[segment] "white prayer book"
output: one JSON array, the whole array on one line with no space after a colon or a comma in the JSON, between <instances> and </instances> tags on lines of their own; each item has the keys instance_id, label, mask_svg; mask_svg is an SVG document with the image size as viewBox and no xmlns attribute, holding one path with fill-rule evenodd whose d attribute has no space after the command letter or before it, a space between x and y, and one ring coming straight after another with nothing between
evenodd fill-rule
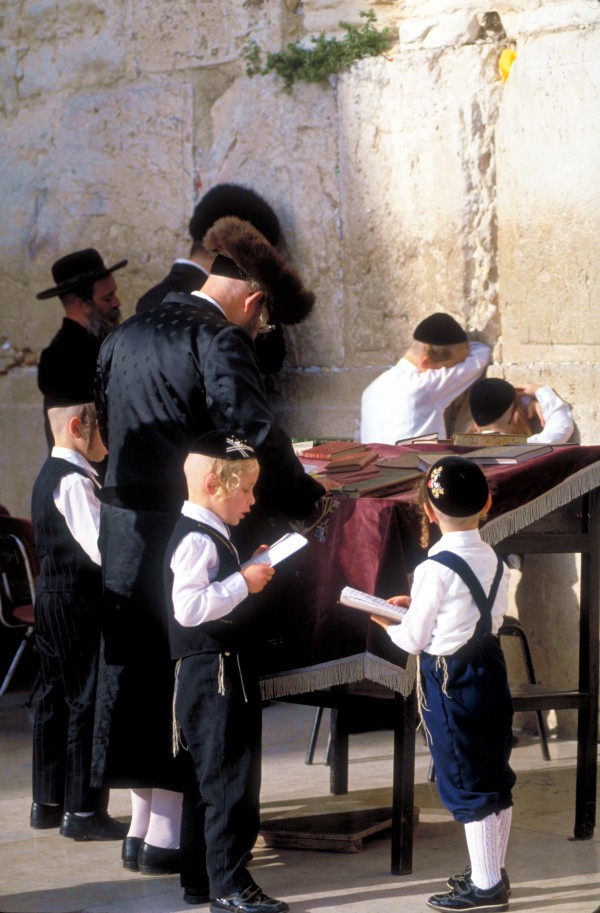
<instances>
[{"instance_id":1,"label":"white prayer book","mask_svg":"<svg viewBox=\"0 0 600 913\"><path fill-rule=\"evenodd\" d=\"M297 532L292 532L284 535L267 549L261 553L249 559L240 566L244 568L252 564L267 564L274 566L297 551L308 543L308 539Z\"/></svg>"},{"instance_id":2,"label":"white prayer book","mask_svg":"<svg viewBox=\"0 0 600 913\"><path fill-rule=\"evenodd\" d=\"M350 587L344 587L339 598L340 603L367 613L381 616L396 623L400 623L408 610L405 607L393 605L380 598Z\"/></svg>"}]
</instances>

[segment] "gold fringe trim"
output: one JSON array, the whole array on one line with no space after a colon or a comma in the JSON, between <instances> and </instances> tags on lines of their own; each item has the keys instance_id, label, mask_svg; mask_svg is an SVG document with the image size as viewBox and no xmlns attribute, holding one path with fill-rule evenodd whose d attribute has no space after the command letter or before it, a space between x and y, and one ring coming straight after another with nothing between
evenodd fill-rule
<instances>
[{"instance_id":1,"label":"gold fringe trim","mask_svg":"<svg viewBox=\"0 0 600 913\"><path fill-rule=\"evenodd\" d=\"M415 657L409 657L406 670L370 653L363 653L325 663L278 673L263 677L260 682L261 691L263 700L276 700L287 696L313 692L347 684L357 683L364 680L369 680L407 697L413 690L415 683L416 662Z\"/></svg>"},{"instance_id":2,"label":"gold fringe trim","mask_svg":"<svg viewBox=\"0 0 600 913\"><path fill-rule=\"evenodd\" d=\"M590 466L582 469L571 475L545 493L521 506L490 521L483 526L480 531L483 540L493 546L510 536L515 534L555 510L586 494L592 490L600 486L600 463L595 463Z\"/></svg>"}]
</instances>

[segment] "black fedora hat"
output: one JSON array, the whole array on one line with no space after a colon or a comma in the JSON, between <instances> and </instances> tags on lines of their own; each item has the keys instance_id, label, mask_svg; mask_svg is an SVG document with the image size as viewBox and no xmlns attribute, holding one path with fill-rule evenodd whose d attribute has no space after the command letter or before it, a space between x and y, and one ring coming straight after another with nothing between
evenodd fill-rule
<instances>
[{"instance_id":1,"label":"black fedora hat","mask_svg":"<svg viewBox=\"0 0 600 913\"><path fill-rule=\"evenodd\" d=\"M36 294L36 298L42 300L62 295L103 278L126 265L128 261L125 259L118 262L111 267L107 267L98 251L92 248L74 252L59 259L52 266L52 273L56 286Z\"/></svg>"}]
</instances>

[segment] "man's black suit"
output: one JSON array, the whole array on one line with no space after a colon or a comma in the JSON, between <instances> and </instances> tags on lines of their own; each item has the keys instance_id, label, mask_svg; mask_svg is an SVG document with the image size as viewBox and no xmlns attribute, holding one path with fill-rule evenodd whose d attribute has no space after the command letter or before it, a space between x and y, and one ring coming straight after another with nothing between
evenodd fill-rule
<instances>
[{"instance_id":1,"label":"man's black suit","mask_svg":"<svg viewBox=\"0 0 600 913\"><path fill-rule=\"evenodd\" d=\"M182 292L189 293L199 290L206 280L207 274L205 270L189 261L175 261L172 266L170 272L157 284L144 293L137 302L136 313L141 313L161 303L169 292Z\"/></svg>"},{"instance_id":2,"label":"man's black suit","mask_svg":"<svg viewBox=\"0 0 600 913\"><path fill-rule=\"evenodd\" d=\"M136 313L142 313L161 303L170 292L182 292L190 294L201 289L207 277L205 270L189 261L175 261L169 273L161 281L146 292L138 301L136 308ZM256 346L260 372L265 375L277 373L282 367L286 352L285 340L281 324L276 324L273 332L257 337Z\"/></svg>"},{"instance_id":3,"label":"man's black suit","mask_svg":"<svg viewBox=\"0 0 600 913\"><path fill-rule=\"evenodd\" d=\"M266 397L253 343L245 331L229 322L218 308L203 297L171 293L162 305L132 317L105 340L100 353L98 403L100 426L109 451L100 527L105 592L104 631L105 652L100 674L95 743L94 783L114 786L179 788L180 776L171 756L170 731L172 680L162 587L162 557L186 492L183 464L193 441L211 429L221 428L253 445L262 469L256 496L263 510L295 518L307 515L323 492L322 486L306 474L294 454L290 440L276 422Z\"/></svg>"}]
</instances>

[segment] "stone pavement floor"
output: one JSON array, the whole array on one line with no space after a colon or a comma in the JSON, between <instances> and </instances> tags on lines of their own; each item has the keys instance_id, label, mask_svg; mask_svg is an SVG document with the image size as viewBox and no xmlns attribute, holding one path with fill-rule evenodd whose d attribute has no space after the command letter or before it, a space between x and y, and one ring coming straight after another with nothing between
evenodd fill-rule
<instances>
[{"instance_id":1,"label":"stone pavement floor","mask_svg":"<svg viewBox=\"0 0 600 913\"><path fill-rule=\"evenodd\" d=\"M56 831L34 831L29 828L32 712L23 706L27 693L9 691L0 702L0 913L180 913L209 908L184 904L177 876L147 877L121 868L119 843L77 843L59 836ZM435 786L427 781L429 754L417 736L416 793L420 821L415 830L413 872L405 876L390 875L390 834L379 834L365 840L360 852L350 853L266 847L260 838L250 867L254 878L271 896L286 899L294 913L424 913L428 896L444 889L447 875L462 870L468 859L462 830L441 806ZM573 841L576 742L551 741L552 761L544 763L537 739L521 734L512 759L518 776L513 823L507 866L512 884L511 913L600 913L600 835L588 841ZM323 762L328 719L326 710L313 766L307 766L304 761L314 710L309 707L273 702L264 709L262 820L391 805L392 734L384 729L350 736L349 794L345 796L329 796L329 769ZM130 811L127 790L112 791L110 812L125 821Z\"/></svg>"}]
</instances>

